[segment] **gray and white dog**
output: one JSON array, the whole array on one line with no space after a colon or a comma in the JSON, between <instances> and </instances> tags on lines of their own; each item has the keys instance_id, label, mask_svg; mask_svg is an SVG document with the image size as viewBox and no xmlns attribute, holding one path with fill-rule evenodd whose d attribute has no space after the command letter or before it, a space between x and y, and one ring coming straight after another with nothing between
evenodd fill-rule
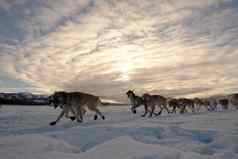
<instances>
[{"instance_id":1,"label":"gray and white dog","mask_svg":"<svg viewBox=\"0 0 238 159\"><path fill-rule=\"evenodd\" d=\"M129 98L131 105L131 110L135 115L136 113L136 108L140 107L140 106L144 105L144 102L142 97L135 95L134 91L132 90L128 90L126 93L128 98Z\"/></svg>"},{"instance_id":2,"label":"gray and white dog","mask_svg":"<svg viewBox=\"0 0 238 159\"><path fill-rule=\"evenodd\" d=\"M143 97L142 95L145 105L145 114L142 116L146 116L148 112L148 108L152 109L151 110L150 112L150 116L151 118L153 114L157 115L161 115L161 114L164 108L169 114L170 112L167 106L167 99L164 97L160 95L151 95L147 93L145 93L144 95L143 93ZM160 108L160 110L158 114L155 114L154 111L157 105L158 108Z\"/></svg>"},{"instance_id":3,"label":"gray and white dog","mask_svg":"<svg viewBox=\"0 0 238 159\"><path fill-rule=\"evenodd\" d=\"M98 106L102 105L100 98L97 96L80 92L55 92L51 97L50 103L51 102L53 102L55 108L59 106L63 109L55 121L51 122L50 125L55 125L64 115L67 117L70 111L74 116L74 117L69 117L73 121L75 116L78 122L83 122L83 116L86 111L85 110L86 107L90 110L95 112L94 119L97 120L97 115L101 116L101 117L104 121L105 117L100 111L99 112Z\"/></svg>"}]
</instances>

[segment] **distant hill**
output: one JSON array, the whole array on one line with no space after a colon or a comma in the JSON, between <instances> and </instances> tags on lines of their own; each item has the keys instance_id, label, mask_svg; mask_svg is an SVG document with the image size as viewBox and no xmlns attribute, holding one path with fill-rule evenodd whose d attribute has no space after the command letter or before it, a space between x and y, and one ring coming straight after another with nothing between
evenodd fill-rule
<instances>
[{"instance_id":1,"label":"distant hill","mask_svg":"<svg viewBox=\"0 0 238 159\"><path fill-rule=\"evenodd\" d=\"M48 105L49 103L48 99L48 95L42 95L25 92L22 92L18 93L0 93L0 104L11 105ZM122 106L127 105L129 104L115 102L111 102L105 101L101 103L105 106Z\"/></svg>"},{"instance_id":2,"label":"distant hill","mask_svg":"<svg viewBox=\"0 0 238 159\"><path fill-rule=\"evenodd\" d=\"M34 94L26 92L22 92L18 93L0 93L0 104L11 105L48 105L48 96L46 95L42 95Z\"/></svg>"},{"instance_id":3,"label":"distant hill","mask_svg":"<svg viewBox=\"0 0 238 159\"><path fill-rule=\"evenodd\" d=\"M119 103L107 102L103 102L101 103L105 106L125 106L129 104L127 103Z\"/></svg>"}]
</instances>

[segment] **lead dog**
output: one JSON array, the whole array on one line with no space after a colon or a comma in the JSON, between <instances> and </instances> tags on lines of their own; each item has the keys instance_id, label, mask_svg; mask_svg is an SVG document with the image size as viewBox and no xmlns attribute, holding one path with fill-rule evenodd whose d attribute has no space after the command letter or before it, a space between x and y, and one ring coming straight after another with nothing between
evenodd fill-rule
<instances>
[{"instance_id":1,"label":"lead dog","mask_svg":"<svg viewBox=\"0 0 238 159\"><path fill-rule=\"evenodd\" d=\"M63 109L63 108L66 103L66 98L65 93L67 93L62 91L60 92L56 92L52 95L48 97L48 103L49 105L53 105L53 106L55 109L59 107L62 109ZM73 113L69 111L65 111L64 114L65 117L71 119L73 121L77 118L74 116L69 116L69 112L70 113L72 114ZM84 115L86 112L87 111L83 108L81 108ZM67 110L69 109L64 109Z\"/></svg>"},{"instance_id":2,"label":"lead dog","mask_svg":"<svg viewBox=\"0 0 238 159\"><path fill-rule=\"evenodd\" d=\"M95 112L94 119L97 120L97 115L101 116L101 117L104 121L105 117L102 113L101 113L97 107L100 105L102 105L100 98L97 96L80 92L57 92L53 94L53 98L58 102L55 103L60 103L62 108L62 110L61 112L55 121L51 122L50 125L54 125L67 113L72 112L73 116L74 115L78 122L83 122L83 109L84 111L86 107L90 110Z\"/></svg>"}]
</instances>

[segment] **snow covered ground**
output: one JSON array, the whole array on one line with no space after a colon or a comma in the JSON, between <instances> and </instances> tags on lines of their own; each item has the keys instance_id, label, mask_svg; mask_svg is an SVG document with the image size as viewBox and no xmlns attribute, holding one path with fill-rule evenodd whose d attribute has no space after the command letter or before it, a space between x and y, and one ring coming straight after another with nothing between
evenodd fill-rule
<instances>
[{"instance_id":1,"label":"snow covered ground","mask_svg":"<svg viewBox=\"0 0 238 159\"><path fill-rule=\"evenodd\" d=\"M106 107L101 109L105 114L107 119L105 121L101 120L94 121L92 114L89 113L85 118L85 122L81 124L64 119L55 126L48 126L49 122L54 120L58 115L60 110L55 110L49 107L3 106L0 110L0 159L50 159L54 158L61 159L153 159L197 159L201 158L218 159L238 159L238 111L232 110L221 112L204 112L196 114L164 114L160 117L146 118L141 118L142 111L135 115L130 112L128 106L122 107Z\"/></svg>"}]
</instances>

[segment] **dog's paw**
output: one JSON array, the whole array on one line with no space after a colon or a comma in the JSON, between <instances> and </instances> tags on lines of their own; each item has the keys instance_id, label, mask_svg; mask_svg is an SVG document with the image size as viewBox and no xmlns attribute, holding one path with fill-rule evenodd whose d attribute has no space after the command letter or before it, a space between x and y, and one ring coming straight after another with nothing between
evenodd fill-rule
<instances>
[{"instance_id":1,"label":"dog's paw","mask_svg":"<svg viewBox=\"0 0 238 159\"><path fill-rule=\"evenodd\" d=\"M52 126L56 125L56 121L52 122L49 124Z\"/></svg>"},{"instance_id":2,"label":"dog's paw","mask_svg":"<svg viewBox=\"0 0 238 159\"><path fill-rule=\"evenodd\" d=\"M71 121L73 121L77 118L74 117L70 117Z\"/></svg>"},{"instance_id":3,"label":"dog's paw","mask_svg":"<svg viewBox=\"0 0 238 159\"><path fill-rule=\"evenodd\" d=\"M77 120L78 123L82 123L84 121L80 120Z\"/></svg>"}]
</instances>

